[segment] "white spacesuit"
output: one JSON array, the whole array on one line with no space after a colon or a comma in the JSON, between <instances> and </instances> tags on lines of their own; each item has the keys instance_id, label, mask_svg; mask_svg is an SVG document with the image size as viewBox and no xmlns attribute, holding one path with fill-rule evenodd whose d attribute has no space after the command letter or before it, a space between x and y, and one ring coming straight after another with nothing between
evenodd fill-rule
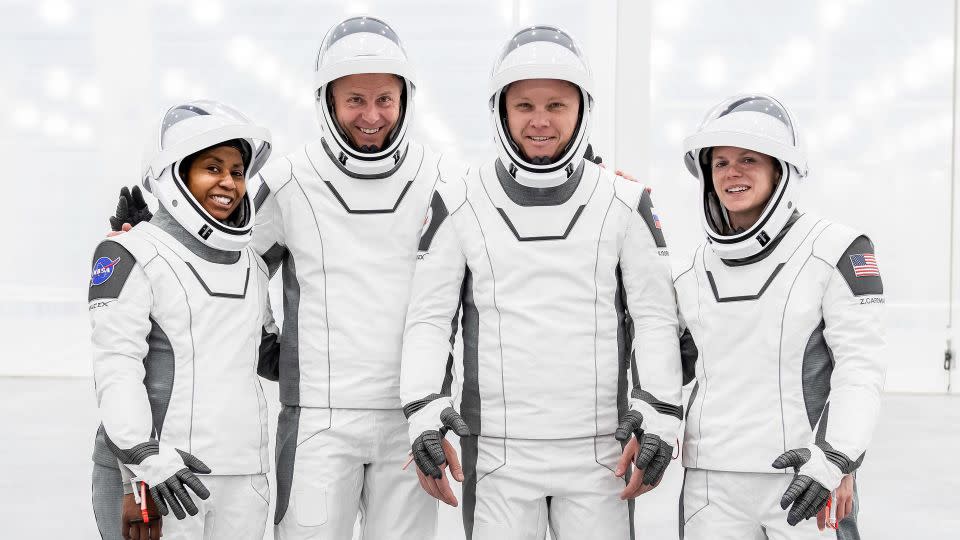
<instances>
[{"instance_id":1,"label":"white spacesuit","mask_svg":"<svg viewBox=\"0 0 960 540\"><path fill-rule=\"evenodd\" d=\"M680 365L675 304L665 243L647 189L582 159L591 123L591 77L582 53L568 34L552 26L523 29L511 39L493 71L490 106L500 157L462 179L440 179L425 221L404 335L401 391L415 456L456 414L447 389L455 372L463 379L461 413L472 436L462 437L464 524L468 539L541 539L549 525L558 538L628 538L633 531L629 504L618 497L625 484L613 474L622 446L613 436L628 408L642 414L643 428L673 445L680 424ZM566 149L552 162L527 160L509 133L503 98L510 83L528 79L561 79L578 87L581 104L577 126ZM463 364L451 362L449 336L462 308ZM634 351L641 383L629 394L630 351ZM631 342L626 310L635 324ZM435 475L417 459L424 473Z\"/></svg>"},{"instance_id":2,"label":"white spacesuit","mask_svg":"<svg viewBox=\"0 0 960 540\"><path fill-rule=\"evenodd\" d=\"M229 143L241 150L247 175L255 174L270 153L270 133L223 104L200 100L169 109L159 127L159 144L146 155L143 184L160 199L161 208L151 221L139 224L127 233L104 241L96 248L89 290L89 311L92 325L93 367L102 428L98 438L130 472L148 485L161 513L172 512L163 522L163 538L262 538L269 507L267 405L257 375L259 351L267 310L267 267L249 246L255 206L246 194L227 220L216 220L189 191L180 166L202 150ZM119 519L111 527L119 529Z\"/></svg>"},{"instance_id":3,"label":"white spacesuit","mask_svg":"<svg viewBox=\"0 0 960 540\"><path fill-rule=\"evenodd\" d=\"M852 473L862 459L877 419L884 374L882 316L883 288L871 241L860 233L797 209L797 184L808 172L792 116L777 100L758 94L727 99L709 113L697 133L685 140L686 165L703 187L702 221L707 238L675 280L684 344L685 375L696 380L686 417L682 464L687 468L681 502L681 536L689 539L820 538L815 521L802 521L816 513L844 474ZM713 186L709 149L722 146L746 149L771 156L782 174L759 219L745 230L733 230ZM841 522L840 538L856 538L855 520ZM789 515L783 509L795 500Z\"/></svg>"},{"instance_id":4,"label":"white spacesuit","mask_svg":"<svg viewBox=\"0 0 960 540\"><path fill-rule=\"evenodd\" d=\"M279 365L281 411L278 434L278 502L275 520L277 538L350 538L359 510L364 538L432 538L436 525L437 502L420 490L414 470L401 470L409 450L399 394L401 338L420 231L434 186L449 161L405 136L413 114L414 75L398 37L388 25L373 17L352 17L336 25L328 33L317 57L315 85L322 138L301 146L261 171L264 186L257 196L258 213L252 246L262 253L272 273L282 266L284 316ZM338 123L329 86L340 77L367 73L391 73L403 79L401 116L381 149L356 149Z\"/></svg>"}]
</instances>

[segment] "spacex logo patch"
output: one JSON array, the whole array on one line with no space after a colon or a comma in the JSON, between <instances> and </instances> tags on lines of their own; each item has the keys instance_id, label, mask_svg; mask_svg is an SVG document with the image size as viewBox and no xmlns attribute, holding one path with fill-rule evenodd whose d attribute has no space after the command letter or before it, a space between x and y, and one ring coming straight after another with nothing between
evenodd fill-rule
<instances>
[{"instance_id":1,"label":"spacex logo patch","mask_svg":"<svg viewBox=\"0 0 960 540\"><path fill-rule=\"evenodd\" d=\"M113 274L115 267L120 260L120 256L112 260L108 257L99 257L93 267L91 276L90 285L93 286L97 286L106 282Z\"/></svg>"}]
</instances>

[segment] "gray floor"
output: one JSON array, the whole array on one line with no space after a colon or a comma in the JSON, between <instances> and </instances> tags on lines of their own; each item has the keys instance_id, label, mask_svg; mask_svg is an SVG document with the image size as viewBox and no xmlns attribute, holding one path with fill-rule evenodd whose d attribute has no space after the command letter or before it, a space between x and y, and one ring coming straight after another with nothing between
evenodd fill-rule
<instances>
[{"instance_id":1,"label":"gray floor","mask_svg":"<svg viewBox=\"0 0 960 540\"><path fill-rule=\"evenodd\" d=\"M0 378L0 415L4 435L0 450L0 462L6 466L0 478L0 539L27 539L53 537L69 533L69 538L98 539L90 508L90 451L97 422L91 379L78 378ZM914 538L960 538L960 475L955 464L960 455L960 396L886 395L883 414L875 439L859 476L862 501L860 521L863 538L870 540ZM674 462L663 485L638 499L637 523L638 539L676 539L677 500L681 468ZM463 538L458 511L451 508L442 508L439 539ZM275 397L275 386L267 388Z\"/></svg>"}]
</instances>

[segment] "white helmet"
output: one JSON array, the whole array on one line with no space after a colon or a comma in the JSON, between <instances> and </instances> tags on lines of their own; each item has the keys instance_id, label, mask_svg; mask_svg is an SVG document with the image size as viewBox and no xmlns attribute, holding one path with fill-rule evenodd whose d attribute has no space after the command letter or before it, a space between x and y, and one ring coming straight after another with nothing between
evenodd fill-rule
<instances>
[{"instance_id":1,"label":"white helmet","mask_svg":"<svg viewBox=\"0 0 960 540\"><path fill-rule=\"evenodd\" d=\"M391 175L401 164L406 154L408 146L405 136L413 114L415 75L399 37L387 23L374 17L351 17L333 26L325 36L315 62L314 85L318 118L325 136L323 145L329 156L346 174L358 178L380 178ZM362 151L353 145L337 121L329 89L330 83L344 76L365 73L387 73L399 76L404 82L400 106L400 117L385 141L384 147L371 151Z\"/></svg>"},{"instance_id":2,"label":"white helmet","mask_svg":"<svg viewBox=\"0 0 960 540\"><path fill-rule=\"evenodd\" d=\"M489 93L489 105L497 149L501 161L515 179L522 184L530 186L547 187L561 184L579 167L587 146L591 127L590 116L593 105L593 87L592 75L585 57L580 48L570 35L557 27L544 25L526 28L516 33L505 46L492 69ZM510 135L505 107L506 88L513 82L529 79L558 79L567 81L577 86L581 93L580 117L570 140L558 159L546 164L533 163L523 156L519 146Z\"/></svg>"},{"instance_id":3,"label":"white helmet","mask_svg":"<svg viewBox=\"0 0 960 540\"><path fill-rule=\"evenodd\" d=\"M240 112L224 104L207 100L198 100L172 107L164 115L158 134L158 143L144 153L142 182L144 187L158 198L161 205L189 232L200 241L217 250L236 251L246 246L252 235L255 209L248 190L228 221L221 222L209 214L190 192L180 171L182 162L196 153L229 141L238 140L243 148L246 178L252 178L265 163L271 152L271 135L267 129L253 124Z\"/></svg>"},{"instance_id":4,"label":"white helmet","mask_svg":"<svg viewBox=\"0 0 960 540\"><path fill-rule=\"evenodd\" d=\"M684 160L689 172L701 181L703 197L702 225L713 250L723 259L740 259L760 253L783 229L797 208L797 181L808 174L806 155L799 143L797 123L786 107L773 97L759 94L731 96L713 108L706 116L696 133L684 140ZM726 209L722 206L714 189L708 151L717 146L739 147L768 155L778 161L782 172L781 177L758 220L748 230L731 233Z\"/></svg>"}]
</instances>

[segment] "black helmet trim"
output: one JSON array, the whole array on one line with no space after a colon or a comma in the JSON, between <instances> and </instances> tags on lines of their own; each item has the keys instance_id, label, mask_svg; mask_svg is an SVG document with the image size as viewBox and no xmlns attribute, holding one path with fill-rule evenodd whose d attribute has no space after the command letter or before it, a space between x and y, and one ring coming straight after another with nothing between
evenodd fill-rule
<instances>
[{"instance_id":1,"label":"black helmet trim","mask_svg":"<svg viewBox=\"0 0 960 540\"><path fill-rule=\"evenodd\" d=\"M321 138L321 145L328 156L341 172L350 177L365 180L371 180L387 178L393 174L401 167L405 160L409 149L409 145L397 149L391 154L396 163L392 168L385 172L374 174L359 174L347 169L344 165L351 157L344 156L342 152L339 154L335 154L329 145L325 138ZM382 155L379 160L385 159Z\"/></svg>"},{"instance_id":2,"label":"black helmet trim","mask_svg":"<svg viewBox=\"0 0 960 540\"><path fill-rule=\"evenodd\" d=\"M778 206L787 190L788 185L791 179L790 169L790 165L781 160L777 160L783 170L782 177L779 183L775 187L777 191L776 199L770 198L764 208L762 218L748 229L742 233L730 236L719 236L721 231L714 231L718 234L710 239L713 242L723 244L732 244L740 242L761 230L766 224L774 213L772 210ZM712 177L708 171L704 171L705 175L703 202L705 209L706 215L710 215L709 212L707 196L713 190L712 181ZM701 167L705 166L701 162Z\"/></svg>"},{"instance_id":3,"label":"black helmet trim","mask_svg":"<svg viewBox=\"0 0 960 540\"><path fill-rule=\"evenodd\" d=\"M199 203L187 188L184 180L179 177L179 162L172 165L171 173L173 173L174 183L185 199L204 220L209 225L215 229L230 235L241 236L249 233L249 231L238 227L244 227L248 224L243 224L236 228L231 228L224 225L219 221L212 218L209 214ZM246 216L250 216L249 194L245 191L241 200L242 210Z\"/></svg>"}]
</instances>

